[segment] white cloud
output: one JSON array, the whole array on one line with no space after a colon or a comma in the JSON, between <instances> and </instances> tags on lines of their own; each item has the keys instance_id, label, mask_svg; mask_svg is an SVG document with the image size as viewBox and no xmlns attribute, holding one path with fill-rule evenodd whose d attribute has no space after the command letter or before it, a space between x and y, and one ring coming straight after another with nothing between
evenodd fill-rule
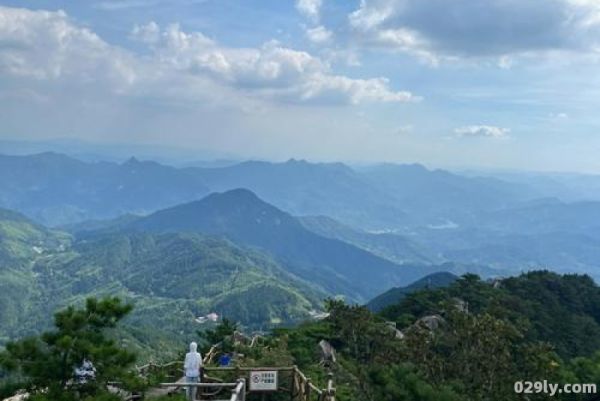
<instances>
[{"instance_id":1,"label":"white cloud","mask_svg":"<svg viewBox=\"0 0 600 401\"><path fill-rule=\"evenodd\" d=\"M503 69L508 69L512 68L514 61L511 57L504 55L500 57L498 61L498 66Z\"/></svg>"},{"instance_id":2,"label":"white cloud","mask_svg":"<svg viewBox=\"0 0 600 401\"><path fill-rule=\"evenodd\" d=\"M551 113L549 114L549 118L553 120L567 120L569 117L567 113L563 112L559 112L557 113Z\"/></svg>"},{"instance_id":3,"label":"white cloud","mask_svg":"<svg viewBox=\"0 0 600 401\"><path fill-rule=\"evenodd\" d=\"M93 7L99 10L108 11L120 11L130 9L155 7L164 4L172 5L175 3L178 5L191 5L205 2L208 0L109 0L105 1L101 1L93 4Z\"/></svg>"},{"instance_id":4,"label":"white cloud","mask_svg":"<svg viewBox=\"0 0 600 401\"><path fill-rule=\"evenodd\" d=\"M322 0L296 0L296 7L299 12L308 18L315 22L319 20L320 15L320 11L322 4Z\"/></svg>"},{"instance_id":5,"label":"white cloud","mask_svg":"<svg viewBox=\"0 0 600 401\"><path fill-rule=\"evenodd\" d=\"M100 10L109 11L116 11L133 8L147 7L152 6L157 4L157 0L121 0L117 1L103 1L96 3L93 7Z\"/></svg>"},{"instance_id":6,"label":"white cloud","mask_svg":"<svg viewBox=\"0 0 600 401\"><path fill-rule=\"evenodd\" d=\"M471 125L457 128L454 131L457 136L462 137L482 137L499 138L503 138L507 137L511 129L494 126L486 125Z\"/></svg>"},{"instance_id":7,"label":"white cloud","mask_svg":"<svg viewBox=\"0 0 600 401\"><path fill-rule=\"evenodd\" d=\"M179 101L217 100L223 96L227 105L246 99L288 103L332 102L337 104L368 102L404 102L418 99L408 92L392 90L386 78L355 79L335 74L328 63L306 52L288 48L273 40L255 48L241 48L224 46L198 32L185 32L176 24L163 28L154 22L134 27L131 37L148 47L149 52L137 53L109 44L87 28L78 26L62 11L54 12L0 7L0 74L38 81L49 81L66 86L96 85L97 89L124 95L143 96L158 99L175 99Z\"/></svg>"},{"instance_id":8,"label":"white cloud","mask_svg":"<svg viewBox=\"0 0 600 401\"><path fill-rule=\"evenodd\" d=\"M0 73L40 80L53 80L68 79L86 83L103 80L122 88L136 81L135 61L128 53L109 45L89 29L73 25L64 11L52 12L0 7Z\"/></svg>"},{"instance_id":9,"label":"white cloud","mask_svg":"<svg viewBox=\"0 0 600 401\"><path fill-rule=\"evenodd\" d=\"M131 38L135 39L148 44L152 44L157 43L160 39L160 28L156 22L152 21L150 23L143 25L135 25L131 34Z\"/></svg>"},{"instance_id":10,"label":"white cloud","mask_svg":"<svg viewBox=\"0 0 600 401\"><path fill-rule=\"evenodd\" d=\"M327 100L340 101L347 97L351 103L356 104L364 102L404 102L419 101L422 99L406 91L393 92L388 89L388 82L386 78L362 79L353 79L343 76L337 76L317 75L302 87L302 97L306 99L319 98L323 98Z\"/></svg>"},{"instance_id":11,"label":"white cloud","mask_svg":"<svg viewBox=\"0 0 600 401\"><path fill-rule=\"evenodd\" d=\"M596 0L546 0L542 8L539 0L488 0L475 3L471 0L361 0L360 6L348 15L348 23L354 39L365 47L376 47L410 53L431 62L468 57L487 57L500 58L500 67L509 67L510 56L534 54L557 51L593 52L600 46L600 2Z\"/></svg>"},{"instance_id":12,"label":"white cloud","mask_svg":"<svg viewBox=\"0 0 600 401\"><path fill-rule=\"evenodd\" d=\"M310 41L314 43L321 44L329 42L333 38L333 33L329 30L322 26L316 26L318 27L310 28L306 29L305 33L307 37Z\"/></svg>"},{"instance_id":13,"label":"white cloud","mask_svg":"<svg viewBox=\"0 0 600 401\"><path fill-rule=\"evenodd\" d=\"M328 65L316 57L306 52L287 48L276 41L270 41L257 48L236 48L224 47L200 34L182 32L178 25L171 25L161 32L158 40L152 43L157 59L179 71L195 75L209 76L222 83L260 96L294 102L327 101L358 103L365 101L400 102L416 100L416 96L404 91L396 92L389 89L389 83L385 78L353 79L332 73ZM138 27L137 31L142 33L142 40L148 36L144 27ZM154 24L149 31L155 32Z\"/></svg>"},{"instance_id":14,"label":"white cloud","mask_svg":"<svg viewBox=\"0 0 600 401\"><path fill-rule=\"evenodd\" d=\"M396 130L396 134L401 135L407 135L413 132L414 130L414 126L410 124L406 125L404 125L397 128Z\"/></svg>"}]
</instances>

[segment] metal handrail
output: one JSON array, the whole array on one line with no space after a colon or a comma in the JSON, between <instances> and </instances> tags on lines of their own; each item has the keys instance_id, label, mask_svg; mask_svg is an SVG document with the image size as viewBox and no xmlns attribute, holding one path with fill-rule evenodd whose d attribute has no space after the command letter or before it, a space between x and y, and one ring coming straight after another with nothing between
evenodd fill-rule
<instances>
[{"instance_id":1,"label":"metal handrail","mask_svg":"<svg viewBox=\"0 0 600 401\"><path fill-rule=\"evenodd\" d=\"M181 382L167 383L160 383L159 386L162 387L174 387L189 388L193 387L200 388L219 388L223 389L227 388L231 388L232 393L231 397L229 401L245 401L246 389L246 381L244 378L240 378L234 383L185 383Z\"/></svg>"},{"instance_id":2,"label":"metal handrail","mask_svg":"<svg viewBox=\"0 0 600 401\"><path fill-rule=\"evenodd\" d=\"M232 390L232 394L230 400L231 401L245 401L246 389L245 383L246 383L245 379L241 378L239 380L238 378L238 383L234 390Z\"/></svg>"}]
</instances>

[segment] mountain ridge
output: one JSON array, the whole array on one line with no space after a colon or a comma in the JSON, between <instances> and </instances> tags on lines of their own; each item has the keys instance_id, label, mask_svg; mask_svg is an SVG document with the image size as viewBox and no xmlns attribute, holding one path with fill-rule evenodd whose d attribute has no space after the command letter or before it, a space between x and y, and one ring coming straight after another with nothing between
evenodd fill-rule
<instances>
[{"instance_id":1,"label":"mountain ridge","mask_svg":"<svg viewBox=\"0 0 600 401\"><path fill-rule=\"evenodd\" d=\"M347 243L318 235L308 230L291 215L263 201L252 192L246 189L238 189L222 193L212 194L203 199L159 211L139 219L125 226L125 230L160 232L189 231L215 235L224 235L235 242L268 251L298 276L313 279L317 276L326 290L335 294L342 290L346 296L357 296L361 299L375 293L390 283L399 283L409 281L420 274L416 266L400 266ZM366 280L362 276L366 271L377 277Z\"/></svg>"},{"instance_id":2,"label":"mountain ridge","mask_svg":"<svg viewBox=\"0 0 600 401\"><path fill-rule=\"evenodd\" d=\"M459 277L449 272L437 272L428 275L404 287L395 287L381 294L369 301L366 305L372 312L379 312L388 306L397 304L401 302L403 298L412 293L420 290L440 288L448 286L460 278Z\"/></svg>"}]
</instances>

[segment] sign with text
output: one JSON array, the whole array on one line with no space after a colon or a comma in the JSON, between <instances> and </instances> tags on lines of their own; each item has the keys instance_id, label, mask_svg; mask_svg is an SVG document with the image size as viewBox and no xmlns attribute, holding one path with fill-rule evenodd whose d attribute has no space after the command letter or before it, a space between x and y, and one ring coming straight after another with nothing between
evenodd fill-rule
<instances>
[{"instance_id":1,"label":"sign with text","mask_svg":"<svg viewBox=\"0 0 600 401\"><path fill-rule=\"evenodd\" d=\"M277 391L278 387L278 371L250 371L250 391Z\"/></svg>"}]
</instances>

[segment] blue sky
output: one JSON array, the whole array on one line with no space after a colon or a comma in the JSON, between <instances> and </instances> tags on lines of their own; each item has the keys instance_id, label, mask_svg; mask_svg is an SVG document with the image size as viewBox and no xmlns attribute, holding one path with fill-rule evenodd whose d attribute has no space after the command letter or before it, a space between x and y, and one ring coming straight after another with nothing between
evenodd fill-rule
<instances>
[{"instance_id":1,"label":"blue sky","mask_svg":"<svg viewBox=\"0 0 600 401\"><path fill-rule=\"evenodd\" d=\"M70 137L95 142L126 142L165 145L189 149L209 149L246 158L281 160L293 157L314 160L417 162L444 167L476 167L600 172L600 116L600 0L289 0L162 0L38 1L0 1L0 139L42 139Z\"/></svg>"}]
</instances>

